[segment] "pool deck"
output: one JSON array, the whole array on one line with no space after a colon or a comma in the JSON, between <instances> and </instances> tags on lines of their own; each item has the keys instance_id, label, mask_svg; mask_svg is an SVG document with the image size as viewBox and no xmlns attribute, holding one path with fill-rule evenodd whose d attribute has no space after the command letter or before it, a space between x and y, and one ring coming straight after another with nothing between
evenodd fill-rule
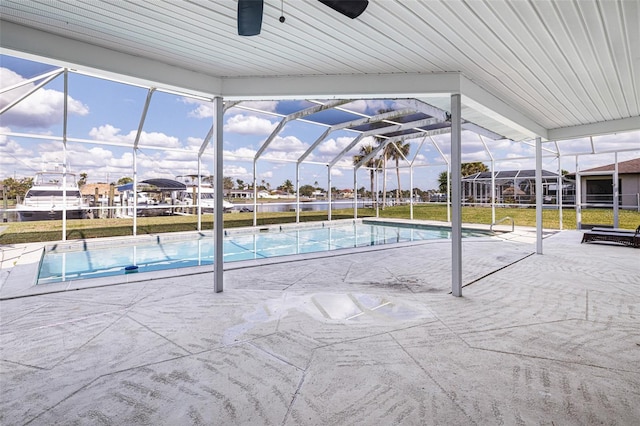
<instances>
[{"instance_id":1,"label":"pool deck","mask_svg":"<svg viewBox=\"0 0 640 426\"><path fill-rule=\"evenodd\" d=\"M100 424L125 425L241 424L252 425L438 424L521 425L637 424L640 414L640 250L616 245L580 244L582 233L574 230L546 234L543 255L535 255L535 234L523 228L499 238L463 239L463 298L450 296L450 242L440 241L379 250L226 270L224 293L212 292L212 273L202 273L9 299L0 301L0 425ZM26 262L35 245L3 250L0 285L21 272L13 266Z\"/></svg>"}]
</instances>

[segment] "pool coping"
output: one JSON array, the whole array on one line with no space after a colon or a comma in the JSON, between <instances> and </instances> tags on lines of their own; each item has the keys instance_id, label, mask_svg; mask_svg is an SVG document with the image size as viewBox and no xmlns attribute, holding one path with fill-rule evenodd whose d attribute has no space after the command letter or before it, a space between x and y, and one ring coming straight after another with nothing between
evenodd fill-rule
<instances>
[{"instance_id":1,"label":"pool coping","mask_svg":"<svg viewBox=\"0 0 640 426\"><path fill-rule=\"evenodd\" d=\"M72 250L131 244L131 240L166 242L188 239L195 235L210 236L211 232L190 231L174 233L103 238L28 244L26 248L0 285L0 300L4 300L108 286L148 282L158 279L210 273L214 272L214 264L176 268L140 273L127 273L119 275L36 285L41 260L46 250ZM374 251L399 249L415 245L432 244L449 244L449 238L439 240L424 240L380 245L338 249L330 251L289 255L269 258L227 262L223 264L224 271L257 267L267 264L277 264L332 257ZM432 221L415 221L399 219L375 218L345 219L323 222L323 227L355 223L373 223L405 226L416 225L431 227L447 227L451 224ZM317 227L320 222L305 222L307 223L274 225L225 229L225 236L255 233L256 230L266 232ZM462 227L466 230L489 231L489 225L466 224ZM475 237L474 242L486 239L495 240L496 236Z\"/></svg>"}]
</instances>

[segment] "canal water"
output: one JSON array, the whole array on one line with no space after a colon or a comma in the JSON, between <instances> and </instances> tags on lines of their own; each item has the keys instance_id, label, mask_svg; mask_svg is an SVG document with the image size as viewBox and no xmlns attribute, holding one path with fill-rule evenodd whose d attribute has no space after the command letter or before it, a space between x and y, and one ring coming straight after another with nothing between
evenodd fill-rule
<instances>
[{"instance_id":1,"label":"canal water","mask_svg":"<svg viewBox=\"0 0 640 426\"><path fill-rule=\"evenodd\" d=\"M287 201L285 202L257 202L257 212L295 212L296 206L295 201ZM300 202L300 211L324 211L328 210L328 202L324 201L316 201L312 202ZM17 213L14 209L10 208L6 210L0 209L1 222L16 222L20 220ZM336 201L332 201L332 210L353 208L354 204L352 200L340 200ZM234 204L233 211L250 212L254 210L254 203L239 204ZM371 207L372 204L370 200L357 200L358 208Z\"/></svg>"}]
</instances>

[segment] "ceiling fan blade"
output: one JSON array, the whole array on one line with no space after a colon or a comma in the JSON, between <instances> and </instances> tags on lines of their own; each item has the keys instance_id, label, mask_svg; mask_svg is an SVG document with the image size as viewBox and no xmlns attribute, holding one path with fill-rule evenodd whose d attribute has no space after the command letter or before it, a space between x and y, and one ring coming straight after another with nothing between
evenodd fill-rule
<instances>
[{"instance_id":1,"label":"ceiling fan blade","mask_svg":"<svg viewBox=\"0 0 640 426\"><path fill-rule=\"evenodd\" d=\"M238 34L241 36L251 36L260 34L263 15L263 7L264 5L263 0L238 0L237 21Z\"/></svg>"},{"instance_id":2,"label":"ceiling fan blade","mask_svg":"<svg viewBox=\"0 0 640 426\"><path fill-rule=\"evenodd\" d=\"M318 0L322 3L340 13L352 19L356 18L364 12L368 5L368 0Z\"/></svg>"}]
</instances>

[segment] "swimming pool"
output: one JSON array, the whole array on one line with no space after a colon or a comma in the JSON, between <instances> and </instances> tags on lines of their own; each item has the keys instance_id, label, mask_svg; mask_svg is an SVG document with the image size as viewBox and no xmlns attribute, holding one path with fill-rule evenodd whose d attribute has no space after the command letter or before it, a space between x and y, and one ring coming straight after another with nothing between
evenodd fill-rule
<instances>
[{"instance_id":1,"label":"swimming pool","mask_svg":"<svg viewBox=\"0 0 640 426\"><path fill-rule=\"evenodd\" d=\"M196 238L162 242L139 242L78 250L62 250L51 248L46 250L41 262L37 284L44 284L126 274L213 264L214 254L214 244L212 236L201 236ZM336 250L343 249L406 242L450 238L449 228L394 226L356 222L354 223L317 227L307 227L299 229L266 228L253 233L244 232L231 233L223 239L223 258L225 263L230 262ZM463 230L463 236L487 236L487 232Z\"/></svg>"}]
</instances>

